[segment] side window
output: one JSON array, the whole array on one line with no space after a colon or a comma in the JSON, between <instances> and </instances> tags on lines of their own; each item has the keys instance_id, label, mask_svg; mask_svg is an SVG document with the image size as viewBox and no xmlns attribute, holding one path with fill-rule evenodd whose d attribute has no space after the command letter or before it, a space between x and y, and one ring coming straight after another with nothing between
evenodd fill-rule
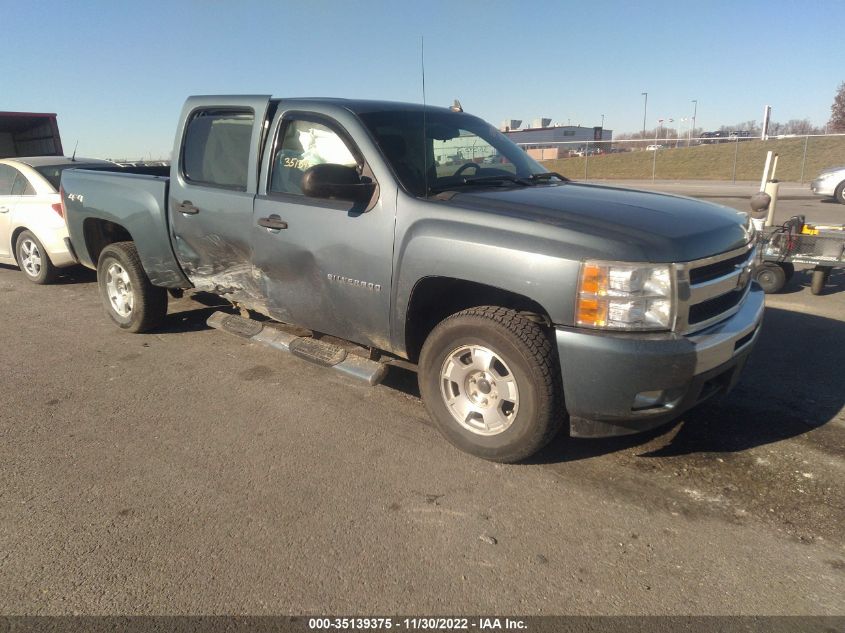
<instances>
[{"instance_id":1,"label":"side window","mask_svg":"<svg viewBox=\"0 0 845 633\"><path fill-rule=\"evenodd\" d=\"M208 109L196 112L189 122L186 130L182 153L182 169L185 179L193 183L242 190L246 190L250 147L254 117L252 111Z\"/></svg>"},{"instance_id":2,"label":"side window","mask_svg":"<svg viewBox=\"0 0 845 633\"><path fill-rule=\"evenodd\" d=\"M300 119L292 119L283 124L273 158L270 187L270 193L285 193L302 195L301 182L303 173L313 165L328 163L343 165L357 169L359 162L342 137L328 126L317 122Z\"/></svg>"},{"instance_id":3,"label":"side window","mask_svg":"<svg viewBox=\"0 0 845 633\"><path fill-rule=\"evenodd\" d=\"M11 195L35 195L35 190L24 175L19 172L17 172L12 188Z\"/></svg>"},{"instance_id":4,"label":"side window","mask_svg":"<svg viewBox=\"0 0 845 633\"><path fill-rule=\"evenodd\" d=\"M6 196L11 195L13 184L18 173L15 169L6 165L0 165L0 196Z\"/></svg>"}]
</instances>

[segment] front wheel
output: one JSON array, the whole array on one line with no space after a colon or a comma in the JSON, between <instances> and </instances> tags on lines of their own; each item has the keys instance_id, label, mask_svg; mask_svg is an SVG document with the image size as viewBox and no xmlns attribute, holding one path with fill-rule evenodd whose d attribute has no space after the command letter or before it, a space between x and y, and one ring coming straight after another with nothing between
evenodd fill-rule
<instances>
[{"instance_id":1,"label":"front wheel","mask_svg":"<svg viewBox=\"0 0 845 633\"><path fill-rule=\"evenodd\" d=\"M423 346L419 364L420 390L428 412L445 438L463 451L489 460L508 463L520 461L537 452L553 438L566 418L558 360L549 336L541 326L515 311L499 307L485 306L465 310L449 317L434 328Z\"/></svg>"},{"instance_id":2,"label":"front wheel","mask_svg":"<svg viewBox=\"0 0 845 633\"><path fill-rule=\"evenodd\" d=\"M134 244L130 242L118 242L105 247L99 256L97 272L98 284L102 301L108 315L120 328L134 333L146 331L155 327L163 321L167 311L167 294L166 289L152 285L143 268Z\"/></svg>"},{"instance_id":3,"label":"front wheel","mask_svg":"<svg viewBox=\"0 0 845 633\"><path fill-rule=\"evenodd\" d=\"M835 190L834 195L835 200L841 204L845 204L845 182L841 182Z\"/></svg>"}]
</instances>

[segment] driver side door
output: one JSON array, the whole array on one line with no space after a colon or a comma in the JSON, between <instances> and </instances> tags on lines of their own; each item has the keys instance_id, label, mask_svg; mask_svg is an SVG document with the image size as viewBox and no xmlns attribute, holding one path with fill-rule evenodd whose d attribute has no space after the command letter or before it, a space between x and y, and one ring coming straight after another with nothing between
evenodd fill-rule
<instances>
[{"instance_id":1,"label":"driver side door","mask_svg":"<svg viewBox=\"0 0 845 633\"><path fill-rule=\"evenodd\" d=\"M260 277L270 315L280 320L366 345L387 348L395 209L395 198L385 201L377 190L368 204L306 196L301 187L302 174L311 166L327 163L355 167L359 174L375 179L365 158L350 134L339 122L321 114L294 111L278 113L273 128L273 139L265 156L269 160L266 189L256 197L253 221L253 264L256 275Z\"/></svg>"}]
</instances>

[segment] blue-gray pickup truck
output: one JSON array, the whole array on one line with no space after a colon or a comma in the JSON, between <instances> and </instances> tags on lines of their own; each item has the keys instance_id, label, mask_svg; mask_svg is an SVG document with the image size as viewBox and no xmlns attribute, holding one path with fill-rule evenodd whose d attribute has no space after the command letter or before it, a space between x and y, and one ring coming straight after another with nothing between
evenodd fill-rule
<instances>
[{"instance_id":1,"label":"blue-gray pickup truck","mask_svg":"<svg viewBox=\"0 0 845 633\"><path fill-rule=\"evenodd\" d=\"M72 245L79 262L96 270L105 311L119 327L135 333L157 327L166 316L168 297L194 288L226 297L245 314L217 313L210 324L375 383L391 363L416 369L424 404L443 435L459 448L487 459L509 462L532 456L562 429L575 437L631 434L666 422L703 400L733 387L760 331L764 294L752 279L756 252L754 231L745 213L684 197L572 182L544 168L489 124L460 110L398 103L335 99L275 99L268 96L203 96L188 98L178 124L171 165L157 174L74 170L63 174L63 201Z\"/></svg>"}]
</instances>

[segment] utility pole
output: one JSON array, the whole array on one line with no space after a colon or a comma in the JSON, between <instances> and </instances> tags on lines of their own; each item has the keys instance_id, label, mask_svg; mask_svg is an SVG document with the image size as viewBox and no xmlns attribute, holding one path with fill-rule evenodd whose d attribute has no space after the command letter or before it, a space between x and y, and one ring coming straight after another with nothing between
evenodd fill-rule
<instances>
[{"instance_id":1,"label":"utility pole","mask_svg":"<svg viewBox=\"0 0 845 633\"><path fill-rule=\"evenodd\" d=\"M602 129L604 128L604 124L605 116L604 114L601 114L601 125Z\"/></svg>"},{"instance_id":2,"label":"utility pole","mask_svg":"<svg viewBox=\"0 0 845 633\"><path fill-rule=\"evenodd\" d=\"M648 92L642 92L641 95L644 96L644 110L643 125L642 138L645 139L646 127L647 106L647 102Z\"/></svg>"},{"instance_id":3,"label":"utility pole","mask_svg":"<svg viewBox=\"0 0 845 633\"><path fill-rule=\"evenodd\" d=\"M697 103L699 102L695 99L691 101L694 105L694 113L692 119L692 128L689 135L688 142L688 147L691 142L691 135L695 130L697 111Z\"/></svg>"}]
</instances>

